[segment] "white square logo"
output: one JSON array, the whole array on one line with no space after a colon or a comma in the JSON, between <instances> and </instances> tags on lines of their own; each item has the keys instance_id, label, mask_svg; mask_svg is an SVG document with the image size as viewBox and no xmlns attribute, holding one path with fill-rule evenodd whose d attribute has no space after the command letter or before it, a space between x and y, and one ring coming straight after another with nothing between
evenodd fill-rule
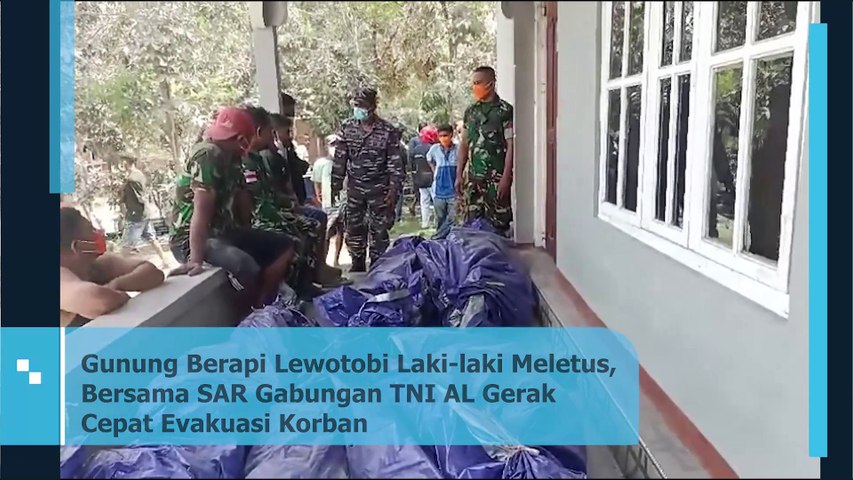
<instances>
[{"instance_id":1,"label":"white square logo","mask_svg":"<svg viewBox=\"0 0 853 480\"><path fill-rule=\"evenodd\" d=\"M29 372L29 384L34 385L40 385L42 380L41 372Z\"/></svg>"},{"instance_id":2,"label":"white square logo","mask_svg":"<svg viewBox=\"0 0 853 480\"><path fill-rule=\"evenodd\" d=\"M16 365L18 373L19 372L28 372L29 370L29 360L27 359L17 359Z\"/></svg>"}]
</instances>

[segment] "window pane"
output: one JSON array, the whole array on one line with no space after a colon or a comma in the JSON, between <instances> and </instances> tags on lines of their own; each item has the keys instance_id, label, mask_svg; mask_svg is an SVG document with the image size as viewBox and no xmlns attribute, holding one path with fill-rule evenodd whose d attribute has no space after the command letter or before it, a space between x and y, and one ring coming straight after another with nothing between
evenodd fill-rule
<instances>
[{"instance_id":1,"label":"window pane","mask_svg":"<svg viewBox=\"0 0 853 480\"><path fill-rule=\"evenodd\" d=\"M660 81L660 98L659 123L657 169L656 175L655 210L655 218L660 221L665 221L667 190L667 182L668 154L670 119L670 108L671 80L667 78Z\"/></svg>"},{"instance_id":2,"label":"window pane","mask_svg":"<svg viewBox=\"0 0 853 480\"><path fill-rule=\"evenodd\" d=\"M671 65L673 61L674 35L674 19L675 15L674 10L674 2L670 1L666 1L664 4L664 11L662 45L661 66Z\"/></svg>"},{"instance_id":3,"label":"window pane","mask_svg":"<svg viewBox=\"0 0 853 480\"><path fill-rule=\"evenodd\" d=\"M678 94L677 119L676 132L677 132L675 153L674 190L673 224L678 227L682 227L683 219L684 202L686 179L687 143L689 127L690 99L690 74L678 77Z\"/></svg>"},{"instance_id":4,"label":"window pane","mask_svg":"<svg viewBox=\"0 0 853 480\"><path fill-rule=\"evenodd\" d=\"M682 10L681 19L682 23L681 32L681 40L679 62L688 61L692 58L693 28L693 2L682 2Z\"/></svg>"},{"instance_id":5,"label":"window pane","mask_svg":"<svg viewBox=\"0 0 853 480\"><path fill-rule=\"evenodd\" d=\"M712 163L710 188L708 237L728 246L732 246L732 238L736 189L735 183L738 159L739 118L741 105L742 75L743 70L741 66L737 66L718 71L715 75L715 111L713 144L711 154Z\"/></svg>"},{"instance_id":6,"label":"window pane","mask_svg":"<svg viewBox=\"0 0 853 480\"><path fill-rule=\"evenodd\" d=\"M717 17L717 36L716 51L720 51L738 47L744 44L746 36L747 2L718 2Z\"/></svg>"},{"instance_id":7,"label":"window pane","mask_svg":"<svg viewBox=\"0 0 853 480\"><path fill-rule=\"evenodd\" d=\"M628 76L642 72L643 66L644 23L644 2L630 2L630 11L631 17L630 26L629 49L629 53Z\"/></svg>"},{"instance_id":8,"label":"window pane","mask_svg":"<svg viewBox=\"0 0 853 480\"><path fill-rule=\"evenodd\" d=\"M757 39L762 40L784 34L793 31L796 26L797 2L785 2L774 1L770 2L760 2L759 26Z\"/></svg>"},{"instance_id":9,"label":"window pane","mask_svg":"<svg viewBox=\"0 0 853 480\"><path fill-rule=\"evenodd\" d=\"M627 100L626 125L626 140L624 192L623 205L625 209L636 212L640 147L640 126L642 95L641 87L639 85L626 88Z\"/></svg>"},{"instance_id":10,"label":"window pane","mask_svg":"<svg viewBox=\"0 0 853 480\"><path fill-rule=\"evenodd\" d=\"M790 55L772 60L759 60L756 65L756 85L753 124L751 170L749 192L748 215L744 236L744 251L775 261L778 261L781 223L783 185L784 181L791 87L793 57Z\"/></svg>"},{"instance_id":11,"label":"window pane","mask_svg":"<svg viewBox=\"0 0 853 480\"><path fill-rule=\"evenodd\" d=\"M612 7L612 21L611 26L612 30L611 39L610 62L610 79L617 78L622 76L622 55L624 40L625 2L613 2Z\"/></svg>"},{"instance_id":12,"label":"window pane","mask_svg":"<svg viewBox=\"0 0 853 480\"><path fill-rule=\"evenodd\" d=\"M605 198L608 203L616 204L616 200L618 172L619 142L620 144L620 121L621 102L620 89L609 91L608 110L608 122L607 151L605 189Z\"/></svg>"}]
</instances>

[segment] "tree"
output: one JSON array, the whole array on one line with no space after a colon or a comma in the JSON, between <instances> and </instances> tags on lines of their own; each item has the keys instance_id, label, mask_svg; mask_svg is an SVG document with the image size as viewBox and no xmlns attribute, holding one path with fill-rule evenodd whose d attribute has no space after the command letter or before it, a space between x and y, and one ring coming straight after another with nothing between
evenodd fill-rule
<instances>
[{"instance_id":1,"label":"tree","mask_svg":"<svg viewBox=\"0 0 853 480\"><path fill-rule=\"evenodd\" d=\"M159 185L154 203L167 210L172 181L186 153L217 107L257 99L248 8L245 2L90 2L75 2L75 124L78 155L78 196L86 201L115 195L110 183L119 168L121 154L135 155L152 185ZM382 116L412 127L422 120L445 121L459 117L469 100L469 72L478 65L495 63L495 30L492 2L288 2L288 21L278 31L283 90L296 98L299 115L311 123L318 135L332 133L351 112L346 97L353 86L370 84L379 90Z\"/></svg>"}]
</instances>

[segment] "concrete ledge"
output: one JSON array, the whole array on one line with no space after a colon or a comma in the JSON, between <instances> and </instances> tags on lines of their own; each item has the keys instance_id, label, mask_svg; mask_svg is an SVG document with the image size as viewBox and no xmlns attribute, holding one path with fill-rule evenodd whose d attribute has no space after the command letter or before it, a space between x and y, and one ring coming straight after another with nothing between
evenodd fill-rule
<instances>
[{"instance_id":1,"label":"concrete ledge","mask_svg":"<svg viewBox=\"0 0 853 480\"><path fill-rule=\"evenodd\" d=\"M213 269L194 277L182 276L170 277L158 288L136 295L124 307L110 314L101 316L84 325L80 328L115 327L123 328L146 327L215 327L236 325L242 317L239 305L241 305L238 294L229 281L226 273L220 269Z\"/></svg>"}]
</instances>

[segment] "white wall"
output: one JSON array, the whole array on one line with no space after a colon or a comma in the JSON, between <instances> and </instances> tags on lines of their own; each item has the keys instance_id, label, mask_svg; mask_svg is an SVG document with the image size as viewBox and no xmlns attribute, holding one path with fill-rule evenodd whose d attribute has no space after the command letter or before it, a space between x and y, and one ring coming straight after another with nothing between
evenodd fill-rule
<instances>
[{"instance_id":1,"label":"white wall","mask_svg":"<svg viewBox=\"0 0 853 480\"><path fill-rule=\"evenodd\" d=\"M645 368L742 477L767 476L773 477L818 476L819 462L808 457L807 339L808 327L808 160L804 161L800 175L794 226L790 318L782 319L731 290L669 258L596 218L598 156L599 2L560 2L558 34L559 107L557 142L558 267L606 324L631 338Z\"/></svg>"},{"instance_id":2,"label":"white wall","mask_svg":"<svg viewBox=\"0 0 853 480\"><path fill-rule=\"evenodd\" d=\"M533 116L536 91L534 59L536 36L532 27L535 3L531 2L507 2L511 11L511 18L506 17L501 7L501 2L495 2L497 30L497 62L495 67L497 76L496 92L515 107L515 162L513 187L514 191L513 202L515 240L519 243L534 243L534 237L535 147Z\"/></svg>"}]
</instances>

